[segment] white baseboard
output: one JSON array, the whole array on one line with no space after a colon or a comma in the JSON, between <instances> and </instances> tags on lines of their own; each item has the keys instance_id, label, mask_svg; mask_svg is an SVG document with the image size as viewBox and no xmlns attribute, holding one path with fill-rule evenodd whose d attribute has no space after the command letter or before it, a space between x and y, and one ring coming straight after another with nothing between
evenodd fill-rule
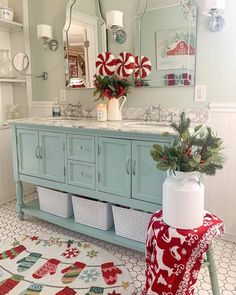
<instances>
[{"instance_id":1,"label":"white baseboard","mask_svg":"<svg viewBox=\"0 0 236 295\"><path fill-rule=\"evenodd\" d=\"M11 192L7 194L0 197L0 206L7 203L12 201L16 199L16 195L14 190L13 192ZM35 192L35 186L32 186L34 185L24 183L23 185L24 189L24 193L25 195L28 194Z\"/></svg>"},{"instance_id":2,"label":"white baseboard","mask_svg":"<svg viewBox=\"0 0 236 295\"><path fill-rule=\"evenodd\" d=\"M15 199L16 199L16 197L15 193L9 193L11 194L7 194L0 197L0 205L6 204L7 203Z\"/></svg>"}]
</instances>

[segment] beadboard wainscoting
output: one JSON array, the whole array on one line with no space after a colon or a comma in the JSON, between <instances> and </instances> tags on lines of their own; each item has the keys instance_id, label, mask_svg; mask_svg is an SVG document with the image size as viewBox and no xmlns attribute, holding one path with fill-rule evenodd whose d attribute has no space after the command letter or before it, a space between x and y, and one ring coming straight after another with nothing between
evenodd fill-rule
<instances>
[{"instance_id":1,"label":"beadboard wainscoting","mask_svg":"<svg viewBox=\"0 0 236 295\"><path fill-rule=\"evenodd\" d=\"M215 213L223 219L225 224L225 233L224 238L228 240L236 242L236 220L235 216L236 200L236 137L235 133L236 127L236 104L209 104L209 119L210 125L217 135L223 139L225 149L224 152L226 159L223 170L217 172L216 176L212 177L206 177L205 181L206 187L206 208L213 213Z\"/></svg>"},{"instance_id":2,"label":"beadboard wainscoting","mask_svg":"<svg viewBox=\"0 0 236 295\"><path fill-rule=\"evenodd\" d=\"M47 117L52 116L52 108L53 102L48 101L46 102L40 101L38 102L33 102L31 103L31 107L29 109L29 116L32 117Z\"/></svg>"},{"instance_id":3,"label":"beadboard wainscoting","mask_svg":"<svg viewBox=\"0 0 236 295\"><path fill-rule=\"evenodd\" d=\"M0 130L0 205L1 205L10 201L14 200L16 198L15 189L15 183L13 177L12 151L11 146L11 135L10 128L8 127L1 127ZM27 194L34 192L34 186L30 184L24 184L24 193Z\"/></svg>"}]
</instances>

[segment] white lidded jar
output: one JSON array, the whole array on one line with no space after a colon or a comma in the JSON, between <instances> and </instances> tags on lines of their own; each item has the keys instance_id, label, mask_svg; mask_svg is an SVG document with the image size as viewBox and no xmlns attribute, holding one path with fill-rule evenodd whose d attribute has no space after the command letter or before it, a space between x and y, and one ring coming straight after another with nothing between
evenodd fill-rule
<instances>
[{"instance_id":1,"label":"white lidded jar","mask_svg":"<svg viewBox=\"0 0 236 295\"><path fill-rule=\"evenodd\" d=\"M12 64L9 58L9 50L5 49L0 49L0 78L13 78L13 69Z\"/></svg>"},{"instance_id":2,"label":"white lidded jar","mask_svg":"<svg viewBox=\"0 0 236 295\"><path fill-rule=\"evenodd\" d=\"M182 229L192 229L197 228L203 225L204 209L204 186L201 180L200 173L196 172L180 172L176 171L175 174L169 174L163 184L163 221L170 226L175 228Z\"/></svg>"},{"instance_id":3,"label":"white lidded jar","mask_svg":"<svg viewBox=\"0 0 236 295\"><path fill-rule=\"evenodd\" d=\"M13 21L14 16L14 12L13 9L12 9L8 7L0 7L0 18L3 19L7 20L8 21Z\"/></svg>"}]
</instances>

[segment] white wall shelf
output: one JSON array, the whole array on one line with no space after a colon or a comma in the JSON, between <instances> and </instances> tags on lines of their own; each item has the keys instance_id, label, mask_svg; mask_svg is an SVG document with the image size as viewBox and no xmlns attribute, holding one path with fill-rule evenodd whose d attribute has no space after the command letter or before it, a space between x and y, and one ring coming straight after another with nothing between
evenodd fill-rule
<instances>
[{"instance_id":1,"label":"white wall shelf","mask_svg":"<svg viewBox=\"0 0 236 295\"><path fill-rule=\"evenodd\" d=\"M0 29L2 28L13 31L22 31L23 29L23 24L16 22L5 20L0 18Z\"/></svg>"},{"instance_id":2,"label":"white wall shelf","mask_svg":"<svg viewBox=\"0 0 236 295\"><path fill-rule=\"evenodd\" d=\"M26 80L22 79L6 79L0 78L0 84L1 82L4 83L26 83Z\"/></svg>"}]
</instances>

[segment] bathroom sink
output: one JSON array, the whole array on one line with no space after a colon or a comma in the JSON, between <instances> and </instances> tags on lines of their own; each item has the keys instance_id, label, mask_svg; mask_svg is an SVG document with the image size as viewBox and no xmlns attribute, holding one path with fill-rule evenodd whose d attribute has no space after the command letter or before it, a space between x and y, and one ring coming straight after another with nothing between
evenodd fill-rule
<instances>
[{"instance_id":1,"label":"bathroom sink","mask_svg":"<svg viewBox=\"0 0 236 295\"><path fill-rule=\"evenodd\" d=\"M52 121L77 121L82 119L80 118L75 118L61 117L49 117L51 118L47 118L47 120Z\"/></svg>"},{"instance_id":2,"label":"bathroom sink","mask_svg":"<svg viewBox=\"0 0 236 295\"><path fill-rule=\"evenodd\" d=\"M140 122L135 122L125 123L125 125L132 127L143 127L147 126L148 128L148 126L153 127L166 127L170 126L171 123L166 121L159 122L153 121L138 121Z\"/></svg>"}]
</instances>

